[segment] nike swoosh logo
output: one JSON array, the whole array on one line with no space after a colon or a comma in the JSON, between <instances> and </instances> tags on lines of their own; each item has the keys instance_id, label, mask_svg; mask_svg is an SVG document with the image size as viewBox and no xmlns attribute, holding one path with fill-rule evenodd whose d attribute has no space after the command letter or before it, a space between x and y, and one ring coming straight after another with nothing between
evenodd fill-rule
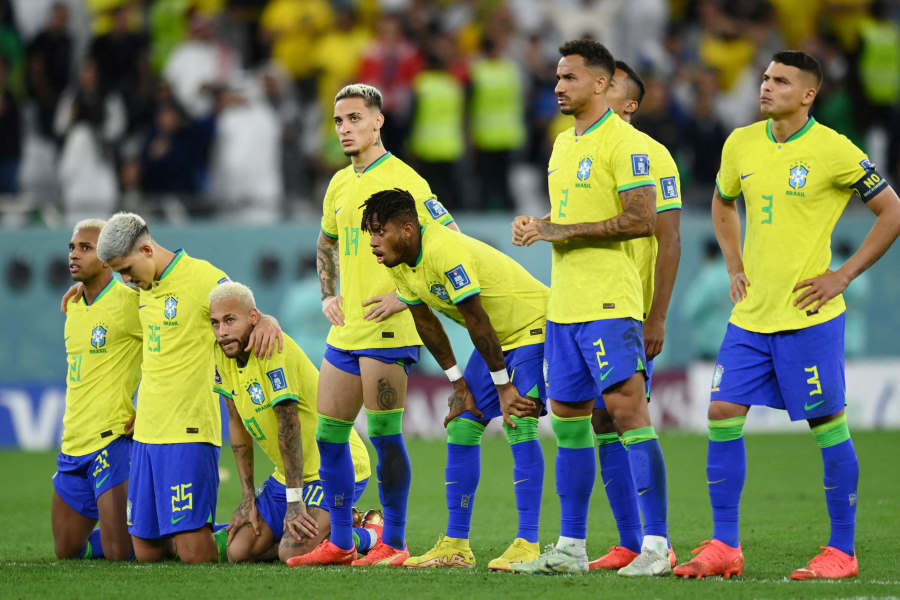
<instances>
[{"instance_id":1,"label":"nike swoosh logo","mask_svg":"<svg viewBox=\"0 0 900 600\"><path fill-rule=\"evenodd\" d=\"M811 410L824 403L824 399L810 405L810 404L806 403L804 405L804 410L808 411Z\"/></svg>"},{"instance_id":2,"label":"nike swoosh logo","mask_svg":"<svg viewBox=\"0 0 900 600\"><path fill-rule=\"evenodd\" d=\"M454 481L452 482L445 482L445 485L449 485L456 484L459 482Z\"/></svg>"},{"instance_id":3,"label":"nike swoosh logo","mask_svg":"<svg viewBox=\"0 0 900 600\"><path fill-rule=\"evenodd\" d=\"M177 518L172 517L171 522L172 524L176 524L185 518L186 518L187 515L182 515Z\"/></svg>"},{"instance_id":4,"label":"nike swoosh logo","mask_svg":"<svg viewBox=\"0 0 900 600\"><path fill-rule=\"evenodd\" d=\"M136 308L140 309L144 308L146 305L146 304L144 305L140 305Z\"/></svg>"},{"instance_id":5,"label":"nike swoosh logo","mask_svg":"<svg viewBox=\"0 0 900 600\"><path fill-rule=\"evenodd\" d=\"M68 341L69 340L71 336L67 336L64 338L64 342Z\"/></svg>"},{"instance_id":6,"label":"nike swoosh logo","mask_svg":"<svg viewBox=\"0 0 900 600\"><path fill-rule=\"evenodd\" d=\"M838 487L840 486L836 486L828 487L830 486L825 486L824 489L827 490L832 490L840 488Z\"/></svg>"},{"instance_id":7,"label":"nike swoosh logo","mask_svg":"<svg viewBox=\"0 0 900 600\"><path fill-rule=\"evenodd\" d=\"M707 480L707 484L711 484L709 485L720 483L726 481L726 477L722 479L713 481Z\"/></svg>"},{"instance_id":8,"label":"nike swoosh logo","mask_svg":"<svg viewBox=\"0 0 900 600\"><path fill-rule=\"evenodd\" d=\"M528 478L527 478L519 480L515 481L514 480L514 485L516 485L523 482L528 481Z\"/></svg>"},{"instance_id":9,"label":"nike swoosh logo","mask_svg":"<svg viewBox=\"0 0 900 600\"><path fill-rule=\"evenodd\" d=\"M647 489L637 491L637 495L640 496L641 496L650 491L653 488L645 488Z\"/></svg>"},{"instance_id":10,"label":"nike swoosh logo","mask_svg":"<svg viewBox=\"0 0 900 600\"><path fill-rule=\"evenodd\" d=\"M335 216L337 214L338 214L343 207L340 207L334 211Z\"/></svg>"},{"instance_id":11,"label":"nike swoosh logo","mask_svg":"<svg viewBox=\"0 0 900 600\"><path fill-rule=\"evenodd\" d=\"M550 175L557 170L559 169L557 168L555 168L551 170L548 170L547 174L548 176Z\"/></svg>"},{"instance_id":12,"label":"nike swoosh logo","mask_svg":"<svg viewBox=\"0 0 900 600\"><path fill-rule=\"evenodd\" d=\"M609 484L612 483L613 479L611 479L603 483L605 489Z\"/></svg>"},{"instance_id":13,"label":"nike swoosh logo","mask_svg":"<svg viewBox=\"0 0 900 600\"><path fill-rule=\"evenodd\" d=\"M105 476L96 483L96 488L99 489L104 482L109 476L109 474L108 472Z\"/></svg>"},{"instance_id":14,"label":"nike swoosh logo","mask_svg":"<svg viewBox=\"0 0 900 600\"><path fill-rule=\"evenodd\" d=\"M600 376L600 380L603 381L607 378L609 374L613 371L614 367L610 367L605 373L601 373Z\"/></svg>"},{"instance_id":15,"label":"nike swoosh logo","mask_svg":"<svg viewBox=\"0 0 900 600\"><path fill-rule=\"evenodd\" d=\"M743 175L740 176L740 179L743 180L753 175L756 172L753 172Z\"/></svg>"}]
</instances>

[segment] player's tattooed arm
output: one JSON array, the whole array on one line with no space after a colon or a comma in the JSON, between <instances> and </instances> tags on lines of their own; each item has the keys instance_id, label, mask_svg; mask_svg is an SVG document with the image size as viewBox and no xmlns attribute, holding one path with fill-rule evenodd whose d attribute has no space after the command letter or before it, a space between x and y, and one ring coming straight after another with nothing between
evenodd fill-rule
<instances>
[{"instance_id":1,"label":"player's tattooed arm","mask_svg":"<svg viewBox=\"0 0 900 600\"><path fill-rule=\"evenodd\" d=\"M342 309L343 299L338 295L339 277L339 244L337 238L331 238L320 231L317 243L317 271L320 282L322 302L322 311L332 325L344 326L344 317Z\"/></svg>"},{"instance_id":2,"label":"player's tattooed arm","mask_svg":"<svg viewBox=\"0 0 900 600\"><path fill-rule=\"evenodd\" d=\"M249 523L257 535L259 535L258 514L256 507L253 480L253 441L243 424L232 399L225 398L229 416L229 431L231 444L242 489L242 499L233 516L228 531L228 542L233 537L237 530Z\"/></svg>"},{"instance_id":3,"label":"player's tattooed arm","mask_svg":"<svg viewBox=\"0 0 900 600\"><path fill-rule=\"evenodd\" d=\"M285 478L287 488L302 488L303 482L303 462L301 428L296 402L290 401L283 401L273 407L278 423L278 436L279 450L283 461ZM287 502L284 524L285 533L290 533L297 539L315 536L317 532L317 526L314 519L308 514L305 504L301 501Z\"/></svg>"}]
</instances>

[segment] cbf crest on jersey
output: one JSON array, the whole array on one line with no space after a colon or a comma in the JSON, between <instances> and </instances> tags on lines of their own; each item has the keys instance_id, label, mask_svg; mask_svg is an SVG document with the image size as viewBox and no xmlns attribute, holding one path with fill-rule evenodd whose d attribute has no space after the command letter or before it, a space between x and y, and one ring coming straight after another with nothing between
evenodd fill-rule
<instances>
[{"instance_id":1,"label":"cbf crest on jersey","mask_svg":"<svg viewBox=\"0 0 900 600\"><path fill-rule=\"evenodd\" d=\"M99 323L92 329L91 334L90 343L93 349L91 352L101 351L104 347L106 343L108 330L104 323Z\"/></svg>"},{"instance_id":2,"label":"cbf crest on jersey","mask_svg":"<svg viewBox=\"0 0 900 600\"><path fill-rule=\"evenodd\" d=\"M592 160L590 157L583 157L579 163L577 173L577 179L580 181L585 181L589 179L591 174Z\"/></svg>"},{"instance_id":3,"label":"cbf crest on jersey","mask_svg":"<svg viewBox=\"0 0 900 600\"><path fill-rule=\"evenodd\" d=\"M248 393L252 402L257 405L263 405L266 401L264 393L262 388L260 384L256 381L251 381L247 388Z\"/></svg>"},{"instance_id":4,"label":"cbf crest on jersey","mask_svg":"<svg viewBox=\"0 0 900 600\"><path fill-rule=\"evenodd\" d=\"M809 173L809 166L801 162L793 164L790 168L789 175L789 184L792 189L798 190L806 185L807 177Z\"/></svg>"},{"instance_id":5,"label":"cbf crest on jersey","mask_svg":"<svg viewBox=\"0 0 900 600\"><path fill-rule=\"evenodd\" d=\"M178 300L176 296L170 296L165 297L164 308L164 315L167 320L174 320L177 314Z\"/></svg>"},{"instance_id":6,"label":"cbf crest on jersey","mask_svg":"<svg viewBox=\"0 0 900 600\"><path fill-rule=\"evenodd\" d=\"M449 295L444 285L438 283L434 283L430 285L430 292L441 300L445 301L449 301Z\"/></svg>"},{"instance_id":7,"label":"cbf crest on jersey","mask_svg":"<svg viewBox=\"0 0 900 600\"><path fill-rule=\"evenodd\" d=\"M714 371L711 388L711 391L719 391L719 390L724 373L724 366L717 364Z\"/></svg>"}]
</instances>

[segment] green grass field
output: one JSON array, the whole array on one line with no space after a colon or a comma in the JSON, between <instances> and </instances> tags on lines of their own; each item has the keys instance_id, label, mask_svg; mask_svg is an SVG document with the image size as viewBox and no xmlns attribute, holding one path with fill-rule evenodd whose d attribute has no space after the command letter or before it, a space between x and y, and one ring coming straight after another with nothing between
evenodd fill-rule
<instances>
[{"instance_id":1,"label":"green grass field","mask_svg":"<svg viewBox=\"0 0 900 600\"><path fill-rule=\"evenodd\" d=\"M485 437L481 483L476 500L471 543L479 564L475 570L408 572L401 569L332 567L289 570L281 564L192 566L170 563L150 565L112 564L101 561L57 561L53 556L49 512L55 453L0 452L0 470L7 480L0 490L0 509L6 528L0 539L0 598L88 598L92 597L167 598L291 597L296 598L538 598L542 597L663 598L692 598L715 596L758 598L845 598L900 596L900 541L900 480L897 462L900 451L900 436L895 432L866 432L853 435L861 464L857 544L861 573L857 579L837 582L791 582L787 577L792 569L803 565L828 539L820 456L811 435L748 435L748 472L742 504L742 541L746 564L743 577L730 580L625 579L602 571L579 577L534 577L487 572L486 563L505 549L515 533L515 512L511 481L511 455L502 436ZM705 437L670 433L661 439L668 464L671 537L680 562L688 558L692 548L711 535L711 520L705 481ZM409 547L414 554L429 549L446 524L443 478L445 447L441 441L408 440L413 469L408 530ZM590 514L588 549L592 559L618 540L602 486L596 485ZM555 443L545 439L544 449L547 462L541 532L541 544L555 541L559 528L559 509L553 473ZM223 448L222 467L233 474L221 486L218 521L228 521L240 495L230 448ZM379 503L374 479L359 504L366 509ZM257 465L258 481L269 474Z\"/></svg>"}]
</instances>

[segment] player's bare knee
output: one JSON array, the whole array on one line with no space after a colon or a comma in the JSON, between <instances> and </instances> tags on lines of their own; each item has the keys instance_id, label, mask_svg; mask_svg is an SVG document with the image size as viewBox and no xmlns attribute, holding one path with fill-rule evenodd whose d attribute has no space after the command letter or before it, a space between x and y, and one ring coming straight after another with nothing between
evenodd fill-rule
<instances>
[{"instance_id":1,"label":"player's bare knee","mask_svg":"<svg viewBox=\"0 0 900 600\"><path fill-rule=\"evenodd\" d=\"M130 539L124 540L103 540L103 552L106 559L112 561L124 561L130 559L132 552L132 547Z\"/></svg>"},{"instance_id":2,"label":"player's bare knee","mask_svg":"<svg viewBox=\"0 0 900 600\"><path fill-rule=\"evenodd\" d=\"M708 420L723 420L747 415L749 407L744 405L723 401L711 401L708 410Z\"/></svg>"},{"instance_id":3,"label":"player's bare knee","mask_svg":"<svg viewBox=\"0 0 900 600\"><path fill-rule=\"evenodd\" d=\"M616 425L608 411L604 409L594 409L592 416L592 425L594 433L599 435L609 433L617 433Z\"/></svg>"},{"instance_id":4,"label":"player's bare knee","mask_svg":"<svg viewBox=\"0 0 900 600\"><path fill-rule=\"evenodd\" d=\"M66 539L56 539L54 545L55 556L59 559L75 559L80 558L85 546L85 543L78 544Z\"/></svg>"}]
</instances>

